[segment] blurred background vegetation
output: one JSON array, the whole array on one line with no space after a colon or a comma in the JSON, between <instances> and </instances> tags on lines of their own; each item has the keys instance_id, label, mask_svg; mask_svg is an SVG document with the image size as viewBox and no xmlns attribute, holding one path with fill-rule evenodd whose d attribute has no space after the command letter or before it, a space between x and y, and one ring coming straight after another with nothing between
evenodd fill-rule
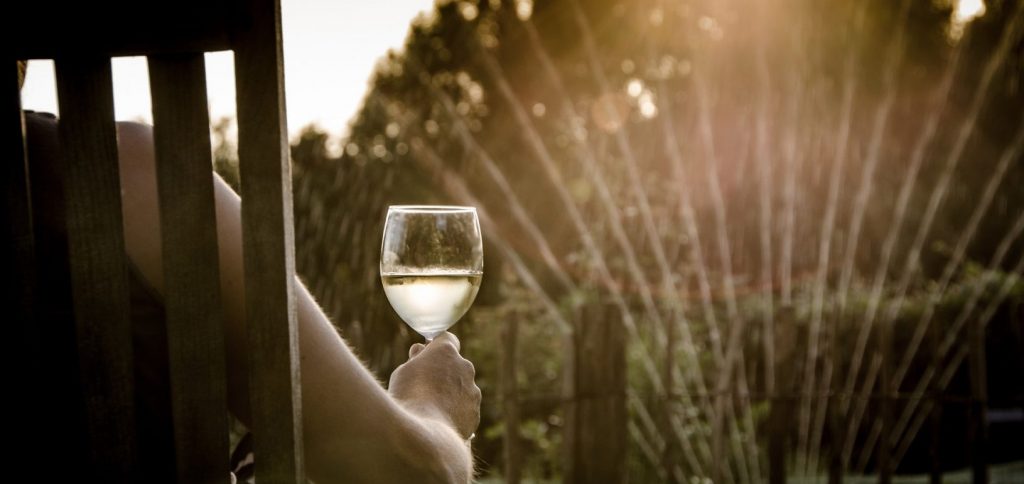
<instances>
[{"instance_id":1,"label":"blurred background vegetation","mask_svg":"<svg viewBox=\"0 0 1024 484\"><path fill-rule=\"evenodd\" d=\"M393 313L379 284L378 261L384 215L390 203L477 205L486 237L484 286L472 311L455 327L484 392L483 420L473 445L482 478L509 477L505 451L509 400L518 403L522 454L515 471L530 479L563 478L567 359L573 350L568 335L595 316L624 326L627 379L629 480L641 482L715 476L736 482L759 482L768 472L772 414L791 401L783 444L790 474L816 476L833 467L846 475L878 471L881 439L891 438L892 464L900 474L959 469L969 464L971 384L967 328L982 328L987 366L987 407L992 416L986 461L998 463L1024 460L1024 284L1020 278L1024 253L1024 91L1024 17L1018 0L989 0L973 20L958 14L961 2L922 0L827 2L805 0L443 1L413 24L404 48L381 59L339 157L331 154L326 133L309 126L292 147L298 270L338 328L384 382L418 338ZM217 169L234 184L237 168L224 121L215 127ZM511 322L517 327L514 394L502 380ZM879 394L901 397L891 404L897 431L881 433ZM718 388L730 396L716 404Z\"/></svg>"}]
</instances>

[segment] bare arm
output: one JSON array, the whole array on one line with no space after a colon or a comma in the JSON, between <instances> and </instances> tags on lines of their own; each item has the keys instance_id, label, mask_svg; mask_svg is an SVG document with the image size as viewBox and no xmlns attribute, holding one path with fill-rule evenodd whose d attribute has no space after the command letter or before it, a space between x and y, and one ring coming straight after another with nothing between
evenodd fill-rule
<instances>
[{"instance_id":1,"label":"bare arm","mask_svg":"<svg viewBox=\"0 0 1024 484\"><path fill-rule=\"evenodd\" d=\"M430 480L468 483L472 472L471 455L466 440L479 422L480 393L473 380L472 364L458 356L458 340L452 336L440 337L427 346L413 345L408 362L393 373L389 395L351 352L303 285L296 285L301 363L303 416L306 465L311 478L320 483L362 481L389 482ZM128 255L154 287L162 294L163 284L157 192L151 128L137 123L120 123L119 133L125 236ZM240 198L218 177L214 178L221 281L227 343L228 397L231 411L248 423L248 362L245 356L244 284L241 239Z\"/></svg>"}]
</instances>

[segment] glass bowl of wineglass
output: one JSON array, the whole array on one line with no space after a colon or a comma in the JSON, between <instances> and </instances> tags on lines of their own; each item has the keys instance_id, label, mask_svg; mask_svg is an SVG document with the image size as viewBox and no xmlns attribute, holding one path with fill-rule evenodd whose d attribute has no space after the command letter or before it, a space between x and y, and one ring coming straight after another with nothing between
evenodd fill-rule
<instances>
[{"instance_id":1,"label":"glass bowl of wineglass","mask_svg":"<svg viewBox=\"0 0 1024 484\"><path fill-rule=\"evenodd\" d=\"M449 206L396 205L389 207L385 223L381 250L380 273L385 293L391 305L403 321L429 341L456 323L467 311L476 297L483 274L483 256L482 237L475 207Z\"/></svg>"}]
</instances>

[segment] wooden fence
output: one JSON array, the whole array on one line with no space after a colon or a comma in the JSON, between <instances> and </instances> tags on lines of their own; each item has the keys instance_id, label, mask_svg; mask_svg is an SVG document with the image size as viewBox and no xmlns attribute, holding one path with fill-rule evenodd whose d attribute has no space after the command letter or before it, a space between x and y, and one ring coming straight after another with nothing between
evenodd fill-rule
<instances>
[{"instance_id":1,"label":"wooden fence","mask_svg":"<svg viewBox=\"0 0 1024 484\"><path fill-rule=\"evenodd\" d=\"M967 407L968 411L968 441L962 449L969 458L972 482L989 483L987 408L991 405L987 391L985 320L969 323L967 344L960 346L942 372L933 373L924 393L903 393L891 390L894 371L891 328L882 327L877 335L879 384L867 393L846 395L836 387L810 395L802 394L796 377L803 358L792 351L777 351L772 365L774 374L780 376L773 388L763 384L750 390L728 387L723 394L663 394L631 400L626 379L628 337L614 311L599 306L585 307L573 325L573 334L565 338L564 391L560 396L532 396L520 390L516 382L520 321L514 317L506 322L502 332L501 379L505 434L504 477L510 483L522 482L525 449L519 431L523 418L523 404L538 401L561 405L564 413L562 475L566 482L627 482L627 447L635 447L660 481L681 483L694 474L710 478L715 482L762 481L779 484L797 477L802 482L814 476L793 476L797 446L798 407L810 397L814 405L827 405L825 424L827 436L821 443L821 475L831 483L842 482L853 466L870 469L880 483L891 482L896 466L922 426L931 435L927 437L930 483L940 483L943 478L940 431L943 408ZM671 428L672 401L715 401L714 397L724 397L726 406L745 406L768 402L770 410L757 430L760 447L753 458L766 462L759 475L742 478L731 471L722 449L712 450L710 468L682 456L681 443ZM850 441L876 450L859 456L859 462L844 462L841 453L848 432L837 408L844 403L852 409L862 404L877 422L867 436ZM954 395L944 391L966 358L970 395ZM728 426L710 418L711 442L729 442ZM938 353L939 330L934 330L926 342L933 357ZM1021 407L1023 399L994 403ZM783 309L777 325L790 324ZM678 364L669 358L664 363L668 368ZM656 432L631 431L644 426Z\"/></svg>"}]
</instances>

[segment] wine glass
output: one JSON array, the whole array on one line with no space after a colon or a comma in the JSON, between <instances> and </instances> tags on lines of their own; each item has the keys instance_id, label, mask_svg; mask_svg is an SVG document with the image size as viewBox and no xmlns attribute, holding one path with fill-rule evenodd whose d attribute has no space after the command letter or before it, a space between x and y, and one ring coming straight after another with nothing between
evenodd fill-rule
<instances>
[{"instance_id":1,"label":"wine glass","mask_svg":"<svg viewBox=\"0 0 1024 484\"><path fill-rule=\"evenodd\" d=\"M429 341L449 328L463 316L476 297L483 274L483 253L481 232L475 207L395 205L389 207L385 223L381 252L380 273L385 293L392 307L407 324Z\"/></svg>"}]
</instances>

